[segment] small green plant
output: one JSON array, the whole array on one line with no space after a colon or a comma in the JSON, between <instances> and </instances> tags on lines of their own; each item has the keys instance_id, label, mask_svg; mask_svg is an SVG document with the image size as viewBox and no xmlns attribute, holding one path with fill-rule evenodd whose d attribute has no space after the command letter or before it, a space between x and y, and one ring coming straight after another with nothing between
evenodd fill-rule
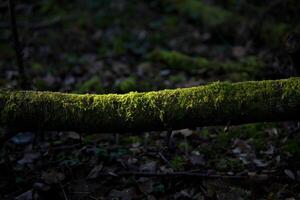
<instances>
[{"instance_id":1,"label":"small green plant","mask_svg":"<svg viewBox=\"0 0 300 200\"><path fill-rule=\"evenodd\" d=\"M178 170L183 170L184 168L185 163L186 165L186 160L181 156L176 155L170 162L171 165L173 169Z\"/></svg>"}]
</instances>

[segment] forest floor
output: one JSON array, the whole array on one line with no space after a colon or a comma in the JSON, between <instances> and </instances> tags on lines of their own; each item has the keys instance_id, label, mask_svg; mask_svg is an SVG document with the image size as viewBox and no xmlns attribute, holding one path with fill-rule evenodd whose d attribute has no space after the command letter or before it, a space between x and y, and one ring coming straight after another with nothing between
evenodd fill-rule
<instances>
[{"instance_id":1,"label":"forest floor","mask_svg":"<svg viewBox=\"0 0 300 200\"><path fill-rule=\"evenodd\" d=\"M215 81L240 81L284 78L296 75L287 54L282 47L284 35L294 29L299 30L299 13L300 3L292 0L282 1L223 1L217 4L212 0L203 1L199 0L129 0L110 0L66 1L50 0L46 1L17 1L16 11L23 51L26 73L32 89L80 93L125 93L131 91L145 91L202 85ZM91 134L71 132L20 132L0 147L0 199L57 199L67 200L126 199L252 199L285 200L300 199L300 126L299 122L279 122L220 127L201 127L195 129L173 130L158 132L99 134ZM9 14L6 6L7 2L1 2L0 10L0 88L19 88L17 79L18 75L9 26ZM245 69L235 71L229 66L240 66ZM213 66L209 69L202 69L208 63ZM192 65L199 69L188 69ZM0 135L6 130L1 128ZM214 69L221 66L221 70Z\"/></svg>"}]
</instances>

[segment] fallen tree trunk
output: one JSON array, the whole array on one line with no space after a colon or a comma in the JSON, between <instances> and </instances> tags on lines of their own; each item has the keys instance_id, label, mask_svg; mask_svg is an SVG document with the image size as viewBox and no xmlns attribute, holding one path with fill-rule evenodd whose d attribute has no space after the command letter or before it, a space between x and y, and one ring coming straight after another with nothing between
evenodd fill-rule
<instances>
[{"instance_id":1,"label":"fallen tree trunk","mask_svg":"<svg viewBox=\"0 0 300 200\"><path fill-rule=\"evenodd\" d=\"M257 122L288 120L296 120L300 118L300 77L280 80L254 81L235 83L235 84L218 82L209 85L190 88L167 90L152 92L140 93L134 92L122 95L118 94L113 94L97 95L89 94L83 95L52 92L18 91L0 91L0 126L12 127L22 130L71 130L83 132L122 132L137 131L158 130L171 128L176 129L200 126L234 124Z\"/></svg>"}]
</instances>

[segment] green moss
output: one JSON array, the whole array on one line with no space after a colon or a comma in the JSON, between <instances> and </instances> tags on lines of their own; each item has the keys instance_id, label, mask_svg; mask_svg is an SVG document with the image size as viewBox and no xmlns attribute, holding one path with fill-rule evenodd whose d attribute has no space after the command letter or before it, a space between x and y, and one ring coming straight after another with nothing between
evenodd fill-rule
<instances>
[{"instance_id":1,"label":"green moss","mask_svg":"<svg viewBox=\"0 0 300 200\"><path fill-rule=\"evenodd\" d=\"M216 73L218 74L227 73L231 75L233 73L237 73L241 74L244 73L247 78L256 78L261 76L264 65L263 61L257 58L252 56L243 58L241 60L234 62L233 61L229 62L221 62L207 59L199 57L195 58L185 55L175 51L167 51L157 50L148 55L148 59L153 62L158 62L172 69L181 70L186 71L192 73Z\"/></svg>"},{"instance_id":2,"label":"green moss","mask_svg":"<svg viewBox=\"0 0 300 200\"><path fill-rule=\"evenodd\" d=\"M132 91L136 91L139 90L138 84L135 77L129 77L121 81L117 84L117 87L120 92L125 93Z\"/></svg>"},{"instance_id":3,"label":"green moss","mask_svg":"<svg viewBox=\"0 0 300 200\"><path fill-rule=\"evenodd\" d=\"M190 57L183 54L179 53L175 51L161 51L157 50L149 54L148 59L155 62L161 62L170 66L174 69L193 70L198 68L198 65L196 59L190 58Z\"/></svg>"},{"instance_id":4,"label":"green moss","mask_svg":"<svg viewBox=\"0 0 300 200\"><path fill-rule=\"evenodd\" d=\"M104 90L102 86L101 80L100 80L99 76L93 76L93 77L87 80L82 83L76 85L77 90L76 88L75 92L78 93L100 93L100 94L104 92Z\"/></svg>"},{"instance_id":5,"label":"green moss","mask_svg":"<svg viewBox=\"0 0 300 200\"><path fill-rule=\"evenodd\" d=\"M183 157L176 155L170 162L172 168L176 170L183 170L184 168L185 163L186 165L186 161Z\"/></svg>"},{"instance_id":6,"label":"green moss","mask_svg":"<svg viewBox=\"0 0 300 200\"><path fill-rule=\"evenodd\" d=\"M233 124L268 121L289 120L298 119L298 114L300 111L300 82L299 78L290 78L290 79L271 81L252 81L233 84L219 82L204 86L190 88L167 90L143 93L132 92L124 95L111 94L103 95L82 95L45 92L23 91L0 91L0 125L13 126L17 125L23 129L31 129L42 128L48 130L104 131L107 132L125 131L155 130L164 129L171 127L174 129L190 127L227 124L229 120ZM283 99L282 94L286 94Z\"/></svg>"}]
</instances>

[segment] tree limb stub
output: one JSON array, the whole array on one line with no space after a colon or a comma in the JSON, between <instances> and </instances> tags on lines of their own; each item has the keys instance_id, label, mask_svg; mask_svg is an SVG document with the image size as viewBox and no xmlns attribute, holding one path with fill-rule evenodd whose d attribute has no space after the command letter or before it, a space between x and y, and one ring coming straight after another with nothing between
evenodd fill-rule
<instances>
[{"instance_id":1,"label":"tree limb stub","mask_svg":"<svg viewBox=\"0 0 300 200\"><path fill-rule=\"evenodd\" d=\"M126 94L107 94L101 95L87 94L83 95L54 92L19 91L6 91L0 90L0 126L16 128L23 131L38 130L71 130L81 132L122 132L160 130L171 128L176 129L213 125L238 124L257 122L293 120L300 119L300 78L291 78L280 80L251 81L238 83L218 82L204 86L188 88L174 89L142 93L133 92Z\"/></svg>"}]
</instances>

